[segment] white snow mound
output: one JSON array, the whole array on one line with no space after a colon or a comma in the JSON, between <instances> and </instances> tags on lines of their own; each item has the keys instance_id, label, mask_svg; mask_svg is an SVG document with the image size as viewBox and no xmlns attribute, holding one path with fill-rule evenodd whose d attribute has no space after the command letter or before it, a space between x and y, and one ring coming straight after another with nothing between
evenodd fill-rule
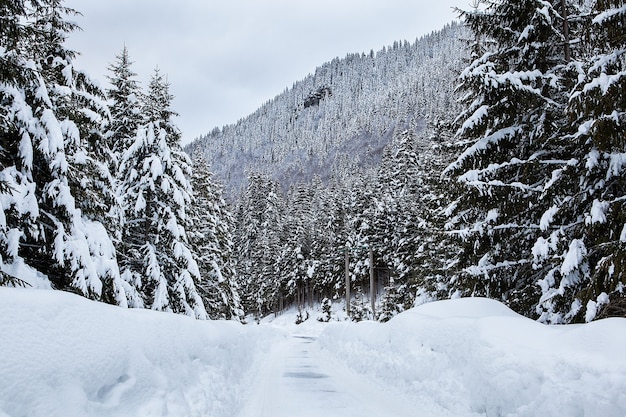
<instances>
[{"instance_id":1,"label":"white snow mound","mask_svg":"<svg viewBox=\"0 0 626 417\"><path fill-rule=\"evenodd\" d=\"M356 324L338 323L328 326L318 339L322 347L357 372L390 390L403 393L415 404L417 416L504 416L513 417L554 416L586 416L623 417L626 413L626 356L622 354L626 341L626 319L606 319L582 325L547 326L518 315L496 301L477 298L466 298L422 305L397 316L387 323L363 322Z\"/></svg>"},{"instance_id":2,"label":"white snow mound","mask_svg":"<svg viewBox=\"0 0 626 417\"><path fill-rule=\"evenodd\" d=\"M249 384L249 375L271 340L283 335L269 327L246 326L233 322L198 321L184 316L138 309L126 309L95 302L64 292L0 287L0 416L82 417L87 416L233 416L243 401L240 388Z\"/></svg>"}]
</instances>

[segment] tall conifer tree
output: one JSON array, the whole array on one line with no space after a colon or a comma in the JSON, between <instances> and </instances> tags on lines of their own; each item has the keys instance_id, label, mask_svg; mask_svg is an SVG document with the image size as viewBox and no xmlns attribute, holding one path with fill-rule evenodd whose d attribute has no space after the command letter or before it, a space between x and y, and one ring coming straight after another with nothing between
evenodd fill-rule
<instances>
[{"instance_id":1,"label":"tall conifer tree","mask_svg":"<svg viewBox=\"0 0 626 417\"><path fill-rule=\"evenodd\" d=\"M101 129L109 113L102 99L102 93L86 75L75 70L72 63L75 54L64 47L66 36L77 27L65 19L76 14L74 10L62 6L60 1L51 0L42 2L18 2L5 9L9 18L14 21L2 35L3 65L7 70L2 80L3 114L2 134L6 141L2 175L11 187L2 202L6 248L2 263L5 272L22 262L49 279L53 287L76 292L94 299L125 305L126 300L120 279L112 243L102 224L106 220L112 195L111 178L106 165L106 152L100 152Z\"/></svg>"},{"instance_id":2,"label":"tall conifer tree","mask_svg":"<svg viewBox=\"0 0 626 417\"><path fill-rule=\"evenodd\" d=\"M538 311L543 321L554 322L593 320L598 315L624 315L624 287L626 283L626 217L625 213L626 185L624 178L626 146L626 7L623 0L613 1L595 1L593 10L581 15L588 16L589 31L582 37L584 50L573 57L578 71L577 83L569 100L568 109L569 122L557 144L561 150L561 159L569 161L567 165L554 173L543 195L552 203L542 216L542 232L533 249L536 267L544 272L545 278L540 281L542 296Z\"/></svg>"},{"instance_id":3,"label":"tall conifer tree","mask_svg":"<svg viewBox=\"0 0 626 417\"><path fill-rule=\"evenodd\" d=\"M141 101L142 96L138 81L134 78L138 75L132 71L132 63L130 59L128 50L125 45L120 53L116 57L116 61L108 67L111 74L108 78L111 86L107 91L107 96L110 101L111 123L106 134L108 146L113 152L115 157L113 169L117 167L122 154L129 148L136 136L138 128L142 124Z\"/></svg>"},{"instance_id":4,"label":"tall conifer tree","mask_svg":"<svg viewBox=\"0 0 626 417\"><path fill-rule=\"evenodd\" d=\"M133 143L122 156L120 168L122 182L119 190L124 199L125 216L122 263L126 280L138 291L142 298L132 301L151 309L185 314L203 319L208 316L195 284L200 278L198 266L190 249L187 233L190 223L187 210L192 200L192 190L189 180L191 173L190 162L180 145L180 132L172 120L176 114L171 108L172 97L169 91L169 85L157 69L151 79L143 108L145 123L139 130Z\"/></svg>"},{"instance_id":5,"label":"tall conifer tree","mask_svg":"<svg viewBox=\"0 0 626 417\"><path fill-rule=\"evenodd\" d=\"M199 267L201 279L198 286L198 290L203 298L209 317L213 319L227 319L244 320L233 261L234 257L232 230L233 220L222 197L221 188L215 183L205 158L200 153L196 153L193 158L193 165L192 184L194 192L191 220L193 226L189 233L191 246Z\"/></svg>"},{"instance_id":6,"label":"tall conifer tree","mask_svg":"<svg viewBox=\"0 0 626 417\"><path fill-rule=\"evenodd\" d=\"M532 250L539 228L540 214L547 203L539 197L556 166L561 166L567 162L557 160L548 143L557 136L563 123L566 101L566 63L559 1L521 0L488 2L486 10L461 13L467 24L487 49L461 73L462 89L466 91L465 108L458 118L460 126L458 137L460 141L472 144L446 169L466 190L450 212L457 222L457 234L464 242L464 250L459 259L464 270L462 278L454 283L462 294L486 296L503 300L520 312L531 315L537 302L537 282L542 276L532 268ZM474 51L480 54L481 48L475 47Z\"/></svg>"}]
</instances>

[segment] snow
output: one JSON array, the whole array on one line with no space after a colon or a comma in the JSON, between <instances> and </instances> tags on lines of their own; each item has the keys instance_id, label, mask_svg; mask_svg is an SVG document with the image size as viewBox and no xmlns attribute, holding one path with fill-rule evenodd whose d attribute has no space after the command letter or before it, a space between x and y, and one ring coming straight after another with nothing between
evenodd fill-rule
<instances>
[{"instance_id":1,"label":"snow","mask_svg":"<svg viewBox=\"0 0 626 417\"><path fill-rule=\"evenodd\" d=\"M622 5L621 7L609 9L603 12L598 15L593 19L593 23L600 25L604 23L605 21L621 14L622 15L626 14L626 5Z\"/></svg>"},{"instance_id":2,"label":"snow","mask_svg":"<svg viewBox=\"0 0 626 417\"><path fill-rule=\"evenodd\" d=\"M603 224L607 222L606 214L610 207L609 202L604 201L600 201L596 199L593 202L590 214L586 220L586 224L593 224L598 223Z\"/></svg>"},{"instance_id":3,"label":"snow","mask_svg":"<svg viewBox=\"0 0 626 417\"><path fill-rule=\"evenodd\" d=\"M626 340L626 319L607 319L583 325L547 326L517 315L496 301L476 298L466 298L426 304L398 315L386 324L367 322L330 325L318 339L322 347L365 378L407 397L410 403L415 405L413 416L585 416L623 416L626 411L626 359L619 353Z\"/></svg>"},{"instance_id":4,"label":"snow","mask_svg":"<svg viewBox=\"0 0 626 417\"><path fill-rule=\"evenodd\" d=\"M509 139L519 133L520 128L515 126L501 129L480 139L474 144L467 149L458 157L456 161L449 165L443 172L444 175L453 171L461 167L464 162L469 158L493 146L497 146L502 141Z\"/></svg>"},{"instance_id":5,"label":"snow","mask_svg":"<svg viewBox=\"0 0 626 417\"><path fill-rule=\"evenodd\" d=\"M540 222L540 228L543 232L544 231L548 230L554 219L554 216L558 213L559 209L557 206L553 206L545 212L542 216Z\"/></svg>"},{"instance_id":6,"label":"snow","mask_svg":"<svg viewBox=\"0 0 626 417\"><path fill-rule=\"evenodd\" d=\"M614 75L609 75L605 73L600 74L590 82L583 87L583 93L587 93L592 90L596 88L601 89L603 95L606 95L610 88L615 85L619 85L619 83L624 76L626 76L626 72L620 72ZM602 64L604 64L605 60L601 60Z\"/></svg>"},{"instance_id":7,"label":"snow","mask_svg":"<svg viewBox=\"0 0 626 417\"><path fill-rule=\"evenodd\" d=\"M326 416L429 417L452 416L623 416L626 412L626 359L622 353L626 340L626 319L606 319L582 325L547 326L518 315L496 301L479 298L464 298L425 304L402 313L384 324L374 322L346 323L339 306L334 304L334 321L328 324L314 320L315 313L301 325L295 326L295 310L248 325L231 322L197 321L185 316L140 309L126 309L90 301L75 295L58 291L0 288L0 416L186 416L237 417Z\"/></svg>"},{"instance_id":8,"label":"snow","mask_svg":"<svg viewBox=\"0 0 626 417\"><path fill-rule=\"evenodd\" d=\"M25 167L32 167L33 159L33 153L32 142L28 133L24 132L22 135L22 138L19 145L19 155Z\"/></svg>"},{"instance_id":9,"label":"snow","mask_svg":"<svg viewBox=\"0 0 626 417\"><path fill-rule=\"evenodd\" d=\"M44 109L40 118L46 129L45 139L41 141L41 149L44 154L54 156L63 151L64 149L64 137L59 123L53 111L49 109ZM61 163L61 168L62 172L66 172L67 168L66 165Z\"/></svg>"},{"instance_id":10,"label":"snow","mask_svg":"<svg viewBox=\"0 0 626 417\"><path fill-rule=\"evenodd\" d=\"M533 246L532 250L533 256L535 262L540 262L548 258L550 251L557 252L558 244L560 240L561 230L554 230L548 239L540 236L537 240Z\"/></svg>"},{"instance_id":11,"label":"snow","mask_svg":"<svg viewBox=\"0 0 626 417\"><path fill-rule=\"evenodd\" d=\"M487 223L495 223L497 220L499 216L499 210L497 209L491 209L487 214L487 216L484 222Z\"/></svg>"},{"instance_id":12,"label":"snow","mask_svg":"<svg viewBox=\"0 0 626 417\"><path fill-rule=\"evenodd\" d=\"M587 304L586 309L585 321L590 322L596 318L599 308L604 305L609 303L610 299L607 293L603 292L597 297L597 301L589 300Z\"/></svg>"},{"instance_id":13,"label":"snow","mask_svg":"<svg viewBox=\"0 0 626 417\"><path fill-rule=\"evenodd\" d=\"M94 302L69 293L27 289L0 288L0 408L0 416L84 417L89 416L203 416L222 417L233 416L242 400L239 388L245 385L250 370L271 340L281 336L280 331L230 322L197 321L189 317L140 309L126 309Z\"/></svg>"},{"instance_id":14,"label":"snow","mask_svg":"<svg viewBox=\"0 0 626 417\"><path fill-rule=\"evenodd\" d=\"M465 132L472 129L476 126L481 123L483 119L487 117L488 115L489 106L486 105L482 105L464 122L460 130L460 131Z\"/></svg>"},{"instance_id":15,"label":"snow","mask_svg":"<svg viewBox=\"0 0 626 417\"><path fill-rule=\"evenodd\" d=\"M617 153L613 154L610 154L609 165L609 169L607 170L607 174L606 179L608 180L614 177L618 177L622 175L622 171L624 171L624 167L626 167L626 153Z\"/></svg>"},{"instance_id":16,"label":"snow","mask_svg":"<svg viewBox=\"0 0 626 417\"><path fill-rule=\"evenodd\" d=\"M570 244L569 249L561 266L561 273L565 276L570 274L579 268L585 257L587 253L587 250L583 241L579 239L574 239ZM566 281L565 277L563 281Z\"/></svg>"},{"instance_id":17,"label":"snow","mask_svg":"<svg viewBox=\"0 0 626 417\"><path fill-rule=\"evenodd\" d=\"M12 263L6 264L0 262L0 270L13 277L18 277L30 287L36 289L52 289L52 287L48 277L42 274L31 267L25 264L22 258L15 258ZM2 352L1 345L0 347L0 352Z\"/></svg>"}]
</instances>

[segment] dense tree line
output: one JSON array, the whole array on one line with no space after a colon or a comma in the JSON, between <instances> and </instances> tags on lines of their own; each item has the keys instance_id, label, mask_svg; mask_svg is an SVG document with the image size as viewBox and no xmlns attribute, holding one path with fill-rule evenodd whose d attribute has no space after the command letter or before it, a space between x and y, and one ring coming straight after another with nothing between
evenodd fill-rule
<instances>
[{"instance_id":1,"label":"dense tree line","mask_svg":"<svg viewBox=\"0 0 626 417\"><path fill-rule=\"evenodd\" d=\"M0 284L33 285L71 291L106 303L182 313L199 318L242 318L246 312L261 316L295 304L302 307L322 301L328 313L329 299L342 299L346 291L344 266L347 253L353 317L386 320L409 307L433 300L467 296L495 297L523 314L547 323L581 322L625 313L626 169L626 7L623 0L506 0L474 2L475 8L459 12L462 21L413 42L399 42L376 53L355 54L327 63L248 117L199 139L183 152L167 81L157 69L145 91L138 85L126 47L110 66L109 88L105 91L73 65L75 52L65 49L64 40L76 27L67 19L76 13L56 0L0 2ZM375 317L369 307L369 268L376 268L380 293Z\"/></svg>"},{"instance_id":2,"label":"dense tree line","mask_svg":"<svg viewBox=\"0 0 626 417\"><path fill-rule=\"evenodd\" d=\"M374 248L376 268L385 288L379 300L377 319L385 320L408 307L431 300L467 296L484 296L498 299L525 315L547 323L579 322L624 313L624 254L626 239L624 200L626 67L625 8L623 1L500 1L477 1L473 10L459 11L465 29L454 25L412 44L399 43L376 54L352 55L324 66L249 117L200 139L193 147L224 161L234 188L243 184L235 165L227 165L233 154L248 171L247 188L236 201L236 243L241 249L238 265L246 309L261 314L282 309L286 305L344 297L344 249L349 248L355 317L372 317L367 302L369 261L366 248ZM373 152L379 152L378 160L363 164Z\"/></svg>"},{"instance_id":3,"label":"dense tree line","mask_svg":"<svg viewBox=\"0 0 626 417\"><path fill-rule=\"evenodd\" d=\"M234 124L215 129L204 137L199 138L186 149L191 153L197 148L205 153L217 176L225 181L227 194L230 198L245 192L248 174L252 172L263 174L278 182L284 194L293 184L311 182L316 176L325 183L332 179L337 179L355 170L376 169L381 161L383 150L390 141L395 129L423 130L426 119L431 120L454 117L457 107L454 96L448 93L464 56L463 28L457 24L450 24L442 30L423 37L413 42L397 42L376 52L348 54L344 59L337 58L316 68L314 72L260 107L257 111Z\"/></svg>"},{"instance_id":4,"label":"dense tree line","mask_svg":"<svg viewBox=\"0 0 626 417\"><path fill-rule=\"evenodd\" d=\"M144 94L135 78L126 47L109 68L111 87L105 92L85 74L74 67L75 52L64 47L66 37L78 27L68 20L79 12L63 6L60 0L0 2L0 225L0 284L47 287L74 292L93 299L123 306L142 307L185 314L200 318L241 318L239 299L228 259L231 248L229 219L222 211L221 189L211 180L204 162L197 168L205 177L194 179L191 161L180 145L181 134L174 122L168 83L157 70ZM196 182L199 192L194 194L192 182Z\"/></svg>"}]
</instances>

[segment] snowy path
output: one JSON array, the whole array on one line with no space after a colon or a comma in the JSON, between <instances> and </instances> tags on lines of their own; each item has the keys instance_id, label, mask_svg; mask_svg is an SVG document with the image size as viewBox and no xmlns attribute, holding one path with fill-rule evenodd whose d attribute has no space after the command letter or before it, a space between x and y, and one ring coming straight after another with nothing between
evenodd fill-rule
<instances>
[{"instance_id":1,"label":"snowy path","mask_svg":"<svg viewBox=\"0 0 626 417\"><path fill-rule=\"evenodd\" d=\"M283 416L296 417L336 417L368 416L385 417L406 417L419 416L413 405L408 404L406 400L380 388L371 385L361 377L326 355L320 348L315 337L301 336L294 336L278 344L268 353L268 357L259 371L253 390L239 417L279 417Z\"/></svg>"}]
</instances>

